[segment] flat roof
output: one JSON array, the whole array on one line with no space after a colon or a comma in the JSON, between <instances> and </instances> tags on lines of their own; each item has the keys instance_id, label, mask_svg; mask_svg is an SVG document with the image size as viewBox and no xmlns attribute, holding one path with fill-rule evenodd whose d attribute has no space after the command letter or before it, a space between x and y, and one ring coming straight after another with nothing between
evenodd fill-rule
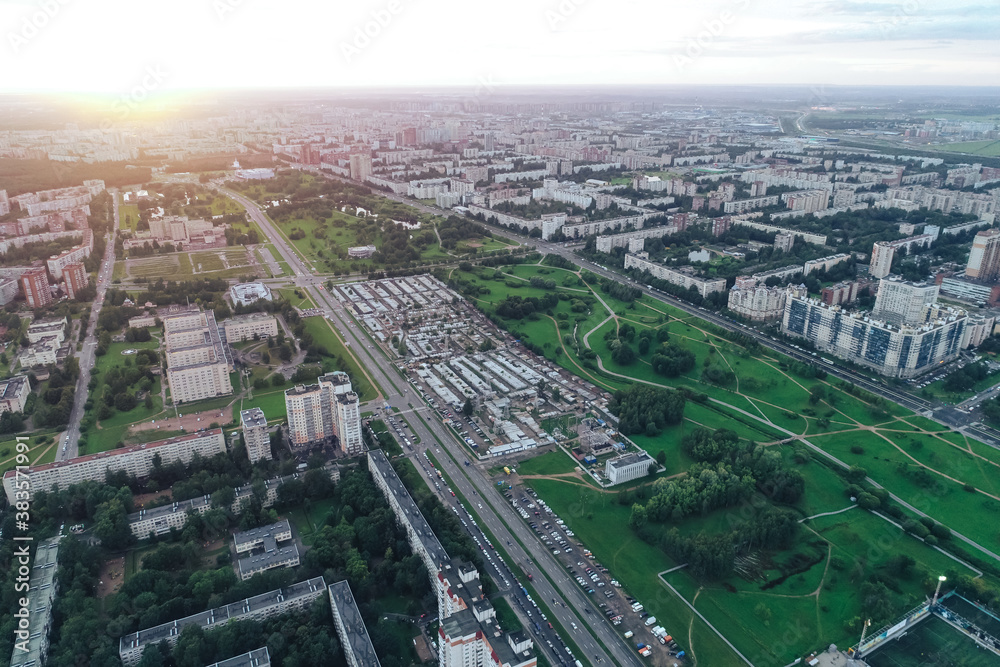
<instances>
[{"instance_id":1,"label":"flat roof","mask_svg":"<svg viewBox=\"0 0 1000 667\"><path fill-rule=\"evenodd\" d=\"M288 546L265 551L264 553L253 555L239 559L238 564L239 570L241 574L262 570L266 570L279 565L292 558L299 558L299 552L297 546L293 543ZM273 538L270 541L271 546L275 544Z\"/></svg>"},{"instance_id":2,"label":"flat roof","mask_svg":"<svg viewBox=\"0 0 1000 667\"><path fill-rule=\"evenodd\" d=\"M267 425L267 420L262 409L258 407L254 407L246 410L241 411L240 416L243 427L258 427Z\"/></svg>"},{"instance_id":3,"label":"flat roof","mask_svg":"<svg viewBox=\"0 0 1000 667\"><path fill-rule=\"evenodd\" d=\"M374 650L372 643L348 582L344 580L330 585L328 589L332 605L343 626L346 636L339 637L346 653L349 649L358 664L368 667L380 667L380 663Z\"/></svg>"},{"instance_id":4,"label":"flat roof","mask_svg":"<svg viewBox=\"0 0 1000 667\"><path fill-rule=\"evenodd\" d=\"M608 462L611 467L618 468L636 464L637 463L654 460L646 452L636 453L638 452L633 452L616 459L612 459Z\"/></svg>"},{"instance_id":5,"label":"flat roof","mask_svg":"<svg viewBox=\"0 0 1000 667\"><path fill-rule=\"evenodd\" d=\"M91 454L62 461L58 461L31 467L28 472L35 472L69 466L100 459L111 459L115 457L147 449L160 447L171 444L189 441L215 435L222 436L221 428L215 428L166 439L129 447ZM5 473L3 477L13 476L16 471L10 470Z\"/></svg>"},{"instance_id":6,"label":"flat roof","mask_svg":"<svg viewBox=\"0 0 1000 667\"><path fill-rule=\"evenodd\" d=\"M255 542L263 540L268 537L274 538L274 536L281 533L290 532L290 522L286 519L275 523L255 528L245 531L238 532L233 535L234 541L237 546L249 542Z\"/></svg>"},{"instance_id":7,"label":"flat roof","mask_svg":"<svg viewBox=\"0 0 1000 667\"><path fill-rule=\"evenodd\" d=\"M399 504L424 547L435 563L442 564L448 562L450 558L403 484L382 450L375 449L368 452L370 461L375 465Z\"/></svg>"},{"instance_id":8,"label":"flat roof","mask_svg":"<svg viewBox=\"0 0 1000 667\"><path fill-rule=\"evenodd\" d=\"M42 650L42 645L45 641L55 595L54 581L57 570L58 543L62 536L57 536L40 542L35 552L30 575L28 596L29 602L28 608L33 620L32 626L33 630L29 636L27 653L14 647L10 663L11 667L34 667L45 662L45 656Z\"/></svg>"},{"instance_id":9,"label":"flat roof","mask_svg":"<svg viewBox=\"0 0 1000 667\"><path fill-rule=\"evenodd\" d=\"M267 647L263 647L235 657L209 665L208 667L269 667L271 663Z\"/></svg>"},{"instance_id":10,"label":"flat roof","mask_svg":"<svg viewBox=\"0 0 1000 667\"><path fill-rule=\"evenodd\" d=\"M325 582L321 576L312 579L274 590L221 607L196 614L123 636L120 641L120 652L138 647L142 647L180 634L184 627L196 624L204 628L220 625L232 619L237 619L282 602L309 595L326 587Z\"/></svg>"}]
</instances>

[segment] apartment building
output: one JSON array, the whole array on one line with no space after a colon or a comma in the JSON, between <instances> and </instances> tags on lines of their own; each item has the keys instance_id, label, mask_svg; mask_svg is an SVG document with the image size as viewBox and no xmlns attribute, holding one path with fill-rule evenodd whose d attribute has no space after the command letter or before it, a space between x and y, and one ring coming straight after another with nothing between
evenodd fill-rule
<instances>
[{"instance_id":1,"label":"apartment building","mask_svg":"<svg viewBox=\"0 0 1000 667\"><path fill-rule=\"evenodd\" d=\"M46 260L46 264L50 274L54 280L59 281L63 279L63 274L66 267L73 264L82 263L84 259L89 258L92 249L92 245L83 245L66 251L58 255L53 256Z\"/></svg>"},{"instance_id":2,"label":"apartment building","mask_svg":"<svg viewBox=\"0 0 1000 667\"><path fill-rule=\"evenodd\" d=\"M33 269L22 274L19 279L21 288L26 300L28 307L34 309L44 307L52 302L52 294L49 288L48 277L44 269Z\"/></svg>"},{"instance_id":3,"label":"apartment building","mask_svg":"<svg viewBox=\"0 0 1000 667\"><path fill-rule=\"evenodd\" d=\"M380 667L379 661L348 582L345 580L329 585L328 592L334 624L349 667Z\"/></svg>"},{"instance_id":4,"label":"apartment building","mask_svg":"<svg viewBox=\"0 0 1000 667\"><path fill-rule=\"evenodd\" d=\"M270 667L271 663L269 653L267 647L263 647L238 656L209 665L208 667Z\"/></svg>"},{"instance_id":5,"label":"apartment building","mask_svg":"<svg viewBox=\"0 0 1000 667\"><path fill-rule=\"evenodd\" d=\"M828 306L819 300L795 297L787 300L782 322L782 333L808 339L819 349L856 364L870 368L881 375L903 378L914 377L956 357L960 351L968 318L963 310L932 306L921 324L897 326L873 318L863 313L846 311L839 306Z\"/></svg>"},{"instance_id":6,"label":"apartment building","mask_svg":"<svg viewBox=\"0 0 1000 667\"><path fill-rule=\"evenodd\" d=\"M167 377L173 403L179 404L233 393L230 374L234 370L229 348L223 343L212 311L190 309L162 317L166 347Z\"/></svg>"},{"instance_id":7,"label":"apartment building","mask_svg":"<svg viewBox=\"0 0 1000 667\"><path fill-rule=\"evenodd\" d=\"M49 635L52 628L52 611L58 592L58 581L57 577L59 542L63 537L60 535L40 542L35 552L28 581L27 595L30 618L30 626L27 631L15 630L15 645L11 656L10 667L37 667L45 664L49 645ZM22 636L20 632L25 632L26 637Z\"/></svg>"},{"instance_id":8,"label":"apartment building","mask_svg":"<svg viewBox=\"0 0 1000 667\"><path fill-rule=\"evenodd\" d=\"M729 214L738 214L773 206L777 206L780 202L780 197L777 195L771 195L747 199L730 201L723 204L723 212Z\"/></svg>"},{"instance_id":9,"label":"apartment building","mask_svg":"<svg viewBox=\"0 0 1000 667\"><path fill-rule=\"evenodd\" d=\"M26 376L19 375L4 380L0 380L0 412L22 412L25 406L27 400L27 396L31 393L30 384Z\"/></svg>"},{"instance_id":10,"label":"apartment building","mask_svg":"<svg viewBox=\"0 0 1000 667\"><path fill-rule=\"evenodd\" d=\"M1000 276L1000 229L990 229L977 233L973 241L966 270L966 277L983 282L995 282Z\"/></svg>"},{"instance_id":11,"label":"apartment building","mask_svg":"<svg viewBox=\"0 0 1000 667\"><path fill-rule=\"evenodd\" d=\"M296 543L279 546L278 542L287 542L292 539L290 524L286 519L277 523L235 533L233 537L237 554L245 554L238 562L238 569L241 579L245 581L260 572L280 567L297 567L300 563L300 556Z\"/></svg>"},{"instance_id":12,"label":"apartment building","mask_svg":"<svg viewBox=\"0 0 1000 667\"><path fill-rule=\"evenodd\" d=\"M845 253L840 253L822 258L806 261L803 266L803 274L807 276L814 271L827 271L831 268L841 263L849 261L853 259L853 255Z\"/></svg>"},{"instance_id":13,"label":"apartment building","mask_svg":"<svg viewBox=\"0 0 1000 667\"><path fill-rule=\"evenodd\" d=\"M177 502L159 507L141 510L128 516L130 531L139 539L146 539L154 535L158 536L168 534L172 529L181 530L186 524L189 513L202 514L211 508L212 498L208 495L201 497ZM304 473L295 473L284 477L275 477L264 482L264 497L261 502L263 507L269 507L277 501L277 492L281 485L291 480L303 478ZM254 494L253 485L248 484L235 489L235 497L230 507L234 513L238 513L243 505L251 500ZM323 470L335 484L340 481L339 467L328 464Z\"/></svg>"},{"instance_id":14,"label":"apartment building","mask_svg":"<svg viewBox=\"0 0 1000 667\"><path fill-rule=\"evenodd\" d=\"M726 291L726 280L702 278L694 275L689 267L685 267L688 271L670 268L641 258L633 254L626 254L624 267L626 270L632 268L648 272L655 278L663 280L687 289L694 287L701 296L705 297L710 293Z\"/></svg>"},{"instance_id":15,"label":"apartment building","mask_svg":"<svg viewBox=\"0 0 1000 667\"><path fill-rule=\"evenodd\" d=\"M285 391L285 398L289 432L293 446L302 446L334 438L340 439L340 445L345 454L354 455L364 452L361 437L359 397L352 390L349 378L344 372L335 372L320 377L315 385L299 385Z\"/></svg>"},{"instance_id":16,"label":"apartment building","mask_svg":"<svg viewBox=\"0 0 1000 667\"><path fill-rule=\"evenodd\" d=\"M895 249L891 242L880 241L874 243L869 268L869 277L876 279L884 278L890 274L892 262L894 257Z\"/></svg>"},{"instance_id":17,"label":"apartment building","mask_svg":"<svg viewBox=\"0 0 1000 667\"><path fill-rule=\"evenodd\" d=\"M268 618L288 613L303 611L316 599L326 592L326 584L321 576L278 589L221 607L196 614L123 636L120 640L119 658L126 667L133 667L138 664L146 647L165 641L172 645L176 644L178 638L184 628L192 624L206 630L221 626L231 621L248 620L261 621Z\"/></svg>"},{"instance_id":18,"label":"apartment building","mask_svg":"<svg viewBox=\"0 0 1000 667\"><path fill-rule=\"evenodd\" d=\"M929 308L937 301L939 286L920 283L913 283L897 278L883 278L879 283L877 296L872 313L873 317L897 326L921 324L926 319Z\"/></svg>"},{"instance_id":19,"label":"apartment building","mask_svg":"<svg viewBox=\"0 0 1000 667\"><path fill-rule=\"evenodd\" d=\"M271 336L278 336L278 326L276 317L266 313L251 313L249 314L235 316L223 322L223 332L228 343L241 342L256 339L265 339Z\"/></svg>"},{"instance_id":20,"label":"apartment building","mask_svg":"<svg viewBox=\"0 0 1000 667\"><path fill-rule=\"evenodd\" d=\"M63 276L65 280L66 293L69 298L75 299L80 292L89 286L89 277L83 264L79 262L75 262L66 265L63 269Z\"/></svg>"},{"instance_id":21,"label":"apartment building","mask_svg":"<svg viewBox=\"0 0 1000 667\"><path fill-rule=\"evenodd\" d=\"M122 471L131 476L144 479L152 469L154 457L158 455L163 464L178 461L188 464L195 453L207 458L226 451L224 435L221 429L216 428L140 445L98 453L61 461L30 467L26 473L19 473L22 480L26 474L32 492L51 489L55 487L65 490L71 485L86 481L104 482L107 472ZM8 500L13 503L16 478L15 470L4 473L3 484Z\"/></svg>"},{"instance_id":22,"label":"apartment building","mask_svg":"<svg viewBox=\"0 0 1000 667\"><path fill-rule=\"evenodd\" d=\"M369 471L374 481L386 498L398 521L406 532L413 552L421 557L431 576L438 598L438 614L440 621L438 632L439 664L443 667L535 667L537 662L532 649L532 642L523 632L505 633L497 623L495 610L483 593L478 571L472 564L451 559L422 515L382 450L369 450L368 455Z\"/></svg>"},{"instance_id":23,"label":"apartment building","mask_svg":"<svg viewBox=\"0 0 1000 667\"><path fill-rule=\"evenodd\" d=\"M728 309L752 321L763 321L780 319L783 314L785 302L788 292L785 287L768 287L753 278L738 278L729 292Z\"/></svg>"},{"instance_id":24,"label":"apartment building","mask_svg":"<svg viewBox=\"0 0 1000 667\"><path fill-rule=\"evenodd\" d=\"M270 460L271 456L270 436L268 430L267 420L261 408L252 408L247 410L242 410L240 414L241 427L249 459L252 463L263 459Z\"/></svg>"}]
</instances>

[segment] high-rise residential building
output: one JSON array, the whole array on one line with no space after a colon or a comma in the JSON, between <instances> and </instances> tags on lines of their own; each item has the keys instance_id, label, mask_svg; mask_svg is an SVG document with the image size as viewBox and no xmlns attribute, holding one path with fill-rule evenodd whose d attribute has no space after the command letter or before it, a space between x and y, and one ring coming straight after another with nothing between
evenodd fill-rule
<instances>
[{"instance_id":1,"label":"high-rise residential building","mask_svg":"<svg viewBox=\"0 0 1000 667\"><path fill-rule=\"evenodd\" d=\"M82 263L77 262L66 265L63 269L63 276L65 280L66 292L70 299L75 299L79 293L89 285L89 277Z\"/></svg>"},{"instance_id":2,"label":"high-rise residential building","mask_svg":"<svg viewBox=\"0 0 1000 667\"><path fill-rule=\"evenodd\" d=\"M794 235L787 233L780 233L780 232L775 235L773 246L775 250L780 250L784 252L790 252L794 244Z\"/></svg>"},{"instance_id":3,"label":"high-rise residential building","mask_svg":"<svg viewBox=\"0 0 1000 667\"><path fill-rule=\"evenodd\" d=\"M263 459L271 460L270 437L268 431L267 420L261 408L252 408L240 412L242 430L249 460L253 462Z\"/></svg>"},{"instance_id":4,"label":"high-rise residential building","mask_svg":"<svg viewBox=\"0 0 1000 667\"><path fill-rule=\"evenodd\" d=\"M357 395L353 392L349 376L341 371L318 377L317 384L305 386L299 385L285 391L286 408L290 436L293 446L302 446L323 441L332 438L338 438L345 453L352 455L363 452L360 422L360 404Z\"/></svg>"},{"instance_id":5,"label":"high-rise residential building","mask_svg":"<svg viewBox=\"0 0 1000 667\"><path fill-rule=\"evenodd\" d=\"M20 284L27 303L30 308L40 308L52 303L52 295L48 283L48 277L44 269L34 269L25 273L20 276Z\"/></svg>"},{"instance_id":6,"label":"high-rise residential building","mask_svg":"<svg viewBox=\"0 0 1000 667\"><path fill-rule=\"evenodd\" d=\"M364 181L372 174L372 160L370 155L362 154L351 154L349 163L350 171L350 177L355 180Z\"/></svg>"},{"instance_id":7,"label":"high-rise residential building","mask_svg":"<svg viewBox=\"0 0 1000 667\"><path fill-rule=\"evenodd\" d=\"M870 264L869 273L870 277L878 279L888 276L891 271L891 266L896 248L889 242L876 242L873 247Z\"/></svg>"},{"instance_id":8,"label":"high-rise residential building","mask_svg":"<svg viewBox=\"0 0 1000 667\"><path fill-rule=\"evenodd\" d=\"M229 348L223 343L212 311L191 309L162 318L166 348L167 377L173 402L177 404L234 393L230 376L233 366Z\"/></svg>"},{"instance_id":9,"label":"high-rise residential building","mask_svg":"<svg viewBox=\"0 0 1000 667\"><path fill-rule=\"evenodd\" d=\"M915 283L893 278L883 278L879 284L878 292L872 313L873 317L897 326L922 324L927 318L929 307L935 303L938 295L939 287L933 284Z\"/></svg>"},{"instance_id":10,"label":"high-rise residential building","mask_svg":"<svg viewBox=\"0 0 1000 667\"><path fill-rule=\"evenodd\" d=\"M963 310L934 306L923 324L896 326L868 317L866 313L846 311L839 306L829 306L815 299L791 297L786 300L786 307L782 322L782 333L808 339L817 349L869 368L884 376L904 378L914 377L957 357L964 339L968 316Z\"/></svg>"},{"instance_id":11,"label":"high-rise residential building","mask_svg":"<svg viewBox=\"0 0 1000 667\"><path fill-rule=\"evenodd\" d=\"M336 428L341 450L348 456L355 456L364 453L364 446L362 434L360 411L360 403L358 395L353 391L337 395L337 413Z\"/></svg>"},{"instance_id":12,"label":"high-rise residential building","mask_svg":"<svg viewBox=\"0 0 1000 667\"><path fill-rule=\"evenodd\" d=\"M990 229L976 233L971 249L966 271L966 277L983 282L993 282L1000 278L1000 229Z\"/></svg>"}]
</instances>

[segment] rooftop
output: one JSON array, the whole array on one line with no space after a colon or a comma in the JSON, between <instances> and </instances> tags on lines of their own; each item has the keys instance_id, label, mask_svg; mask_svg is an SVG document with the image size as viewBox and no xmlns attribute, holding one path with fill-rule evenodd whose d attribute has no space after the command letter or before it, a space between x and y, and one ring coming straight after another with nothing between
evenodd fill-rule
<instances>
[{"instance_id":1,"label":"rooftop","mask_svg":"<svg viewBox=\"0 0 1000 667\"><path fill-rule=\"evenodd\" d=\"M233 537L234 541L237 546L247 543L257 542L271 538L272 545L276 535L291 532L289 521L286 519L269 525L263 526L240 532L234 533Z\"/></svg>"},{"instance_id":2,"label":"rooftop","mask_svg":"<svg viewBox=\"0 0 1000 667\"><path fill-rule=\"evenodd\" d=\"M644 451L642 452L633 452L616 459L609 460L608 465L614 468L621 468L643 462L651 462L653 459Z\"/></svg>"},{"instance_id":3,"label":"rooftop","mask_svg":"<svg viewBox=\"0 0 1000 667\"><path fill-rule=\"evenodd\" d=\"M273 538L265 538L271 545L273 549L267 550L263 553L254 555L239 559L238 565L241 575L257 571L269 569L280 565L291 559L299 557L299 552L297 546L293 543L289 546L278 548L274 548L275 543Z\"/></svg>"},{"instance_id":4,"label":"rooftop","mask_svg":"<svg viewBox=\"0 0 1000 667\"><path fill-rule=\"evenodd\" d=\"M357 663L369 667L379 667L380 664L365 626L352 592L347 581L343 580L329 586L329 595L333 606L343 626L346 636L340 637L341 643L345 648L349 647Z\"/></svg>"},{"instance_id":5,"label":"rooftop","mask_svg":"<svg viewBox=\"0 0 1000 667\"><path fill-rule=\"evenodd\" d=\"M220 625L230 620L239 618L284 602L312 594L326 587L325 582L321 576L294 584L285 588L281 588L218 608L206 611L123 636L120 641L120 651L155 643L179 635L184 627L196 624L204 628Z\"/></svg>"},{"instance_id":6,"label":"rooftop","mask_svg":"<svg viewBox=\"0 0 1000 667\"><path fill-rule=\"evenodd\" d=\"M268 667L271 665L268 649L264 647L208 666L209 667Z\"/></svg>"},{"instance_id":7,"label":"rooftop","mask_svg":"<svg viewBox=\"0 0 1000 667\"><path fill-rule=\"evenodd\" d=\"M267 420L261 408L255 407L247 410L242 410L240 414L241 422L244 428L267 426Z\"/></svg>"},{"instance_id":8,"label":"rooftop","mask_svg":"<svg viewBox=\"0 0 1000 667\"><path fill-rule=\"evenodd\" d=\"M104 452L100 452L62 461L58 461L31 467L29 472L37 472L85 463L96 460L107 459L125 455L144 450L161 447L178 443L191 441L215 435L222 436L222 429L215 428L148 443ZM4 474L4 478L14 475L16 471L10 470Z\"/></svg>"}]
</instances>

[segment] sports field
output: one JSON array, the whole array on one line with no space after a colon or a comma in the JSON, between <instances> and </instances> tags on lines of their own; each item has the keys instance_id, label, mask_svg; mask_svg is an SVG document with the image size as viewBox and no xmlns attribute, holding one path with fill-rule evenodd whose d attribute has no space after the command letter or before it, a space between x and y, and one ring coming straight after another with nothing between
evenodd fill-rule
<instances>
[{"instance_id":1,"label":"sports field","mask_svg":"<svg viewBox=\"0 0 1000 667\"><path fill-rule=\"evenodd\" d=\"M890 642L865 658L870 667L924 667L928 666L941 667L996 667L1000 662L1000 657L981 648L971 639L939 618L934 617L921 623L897 640Z\"/></svg>"},{"instance_id":2,"label":"sports field","mask_svg":"<svg viewBox=\"0 0 1000 667\"><path fill-rule=\"evenodd\" d=\"M947 144L943 145L938 148L950 151L990 157L1000 156L1000 141L992 140Z\"/></svg>"},{"instance_id":3,"label":"sports field","mask_svg":"<svg viewBox=\"0 0 1000 667\"><path fill-rule=\"evenodd\" d=\"M256 274L259 266L251 262L247 249L243 247L228 247L216 249L198 251L187 253L176 253L125 260L125 273L130 278L160 278L177 280L195 276L207 278L236 278L242 275Z\"/></svg>"}]
</instances>

